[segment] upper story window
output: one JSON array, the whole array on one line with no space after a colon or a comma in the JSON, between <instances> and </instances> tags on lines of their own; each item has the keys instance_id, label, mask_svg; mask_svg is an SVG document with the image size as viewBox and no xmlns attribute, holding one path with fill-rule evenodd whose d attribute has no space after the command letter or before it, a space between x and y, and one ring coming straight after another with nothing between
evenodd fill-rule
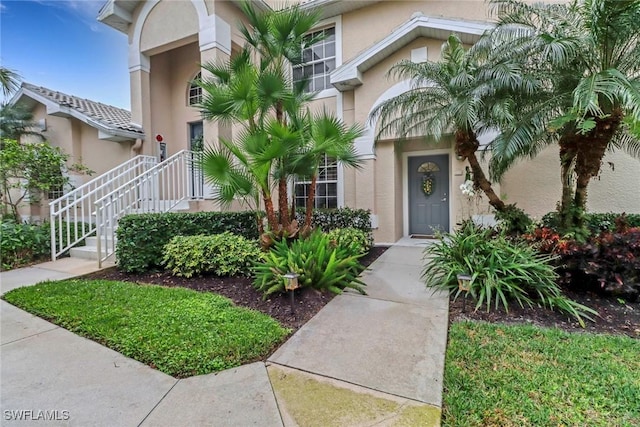
<instances>
[{"instance_id":1,"label":"upper story window","mask_svg":"<svg viewBox=\"0 0 640 427\"><path fill-rule=\"evenodd\" d=\"M199 72L189 84L188 97L187 101L189 106L193 106L201 102L202 98L202 88L194 82L201 80L201 72Z\"/></svg>"},{"instance_id":2,"label":"upper story window","mask_svg":"<svg viewBox=\"0 0 640 427\"><path fill-rule=\"evenodd\" d=\"M307 91L312 92L318 92L332 87L330 83L330 74L336 67L336 44L335 27L329 27L309 34L308 39L322 37L322 40L312 45L305 47L303 51L303 63L293 67L293 79L296 83L304 78L308 79Z\"/></svg>"}]
</instances>

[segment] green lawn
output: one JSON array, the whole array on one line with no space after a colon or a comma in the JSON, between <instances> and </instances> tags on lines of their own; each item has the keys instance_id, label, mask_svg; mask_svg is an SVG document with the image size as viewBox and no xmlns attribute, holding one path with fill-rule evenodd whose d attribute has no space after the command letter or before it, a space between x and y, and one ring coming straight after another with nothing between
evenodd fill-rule
<instances>
[{"instance_id":1,"label":"green lawn","mask_svg":"<svg viewBox=\"0 0 640 427\"><path fill-rule=\"evenodd\" d=\"M282 341L289 331L280 326L278 322L262 313L235 306L232 301L222 296L179 288L169 288L110 281L78 279L43 283L14 290L3 296L5 300L29 312L51 321L71 331L101 343L121 353L176 377L184 377L214 372L237 366L266 356Z\"/></svg>"},{"instance_id":2,"label":"green lawn","mask_svg":"<svg viewBox=\"0 0 640 427\"><path fill-rule=\"evenodd\" d=\"M504 326L470 322L452 323L449 332L449 342L446 359L444 387L443 425L448 426L640 426L640 341L627 337L563 332L555 329L546 329L529 326Z\"/></svg>"}]
</instances>

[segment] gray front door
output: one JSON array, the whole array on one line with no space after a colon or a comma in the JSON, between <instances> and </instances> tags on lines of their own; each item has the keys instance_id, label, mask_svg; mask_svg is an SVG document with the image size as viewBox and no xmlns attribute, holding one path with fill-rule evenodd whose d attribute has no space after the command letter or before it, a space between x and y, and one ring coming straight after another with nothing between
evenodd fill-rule
<instances>
[{"instance_id":1,"label":"gray front door","mask_svg":"<svg viewBox=\"0 0 640 427\"><path fill-rule=\"evenodd\" d=\"M409 197L409 234L416 235L432 235L437 231L449 231L449 179L448 154L428 156L409 157L408 161Z\"/></svg>"}]
</instances>

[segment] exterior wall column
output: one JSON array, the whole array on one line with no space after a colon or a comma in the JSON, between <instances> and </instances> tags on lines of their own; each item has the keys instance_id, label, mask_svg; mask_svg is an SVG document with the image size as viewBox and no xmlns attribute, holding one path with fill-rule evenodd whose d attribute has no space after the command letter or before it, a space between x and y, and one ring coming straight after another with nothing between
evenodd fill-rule
<instances>
[{"instance_id":1,"label":"exterior wall column","mask_svg":"<svg viewBox=\"0 0 640 427\"><path fill-rule=\"evenodd\" d=\"M231 53L231 26L215 14L209 16L207 20L207 25L201 28L199 32L200 60L201 64L221 62L225 62L229 60ZM208 120L203 120L203 141L205 146L211 146L218 145L220 137L231 139L232 133L231 126ZM205 182L204 194L210 194L214 189ZM203 78L212 77L204 68L201 73ZM219 210L220 207L216 202L215 206L210 205L206 208L211 209Z\"/></svg>"},{"instance_id":2,"label":"exterior wall column","mask_svg":"<svg viewBox=\"0 0 640 427\"><path fill-rule=\"evenodd\" d=\"M132 122L142 126L145 133L145 137L141 148L138 154L156 156L159 154L154 139L153 126L151 118L150 62L148 57L140 53L130 55L129 62L131 97L131 112ZM132 152L132 156L136 154ZM130 48L134 50L131 45Z\"/></svg>"}]
</instances>

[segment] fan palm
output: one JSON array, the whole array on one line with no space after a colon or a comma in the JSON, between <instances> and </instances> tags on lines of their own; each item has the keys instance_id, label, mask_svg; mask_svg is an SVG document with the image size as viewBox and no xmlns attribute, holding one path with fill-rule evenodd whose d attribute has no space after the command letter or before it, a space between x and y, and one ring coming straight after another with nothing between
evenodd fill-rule
<instances>
[{"instance_id":1,"label":"fan palm","mask_svg":"<svg viewBox=\"0 0 640 427\"><path fill-rule=\"evenodd\" d=\"M278 122L273 113L273 106L279 101L286 99L290 101L294 97L282 77L270 72L261 72L251 60L251 52L246 49L226 63L206 63L202 66L211 76L197 83L203 88L203 97L200 107L204 119L240 124L243 129L235 142L221 138L219 147L205 149L201 163L203 171L208 180L220 187L218 197L220 202L229 204L238 196L257 203L253 206L256 210L260 195L264 201L269 227L276 232L280 227L274 208L271 192L273 186L272 173L275 163L298 143L299 135L290 133L283 124Z\"/></svg>"},{"instance_id":2,"label":"fan palm","mask_svg":"<svg viewBox=\"0 0 640 427\"><path fill-rule=\"evenodd\" d=\"M581 216L586 204L588 183L599 174L603 157L608 150L621 149L636 157L640 156L640 140L629 130L640 122L640 8L640 0L575 0L568 4L529 4L511 0L493 0L492 4L497 16L497 26L474 49L490 51L489 62L494 64L486 69L484 77L493 85L511 92L513 120L493 146L492 177L499 178L517 158L524 156L534 156L546 145L557 142L560 148L561 174L563 189L560 212L565 227L581 226ZM570 177L575 174L575 184Z\"/></svg>"},{"instance_id":3,"label":"fan palm","mask_svg":"<svg viewBox=\"0 0 640 427\"><path fill-rule=\"evenodd\" d=\"M0 138L5 139L9 139L20 140L20 137L24 135L29 135L36 136L41 139L44 139L43 135L37 131L31 130L37 125L33 120L33 114L22 106L5 103L0 105Z\"/></svg>"},{"instance_id":4,"label":"fan palm","mask_svg":"<svg viewBox=\"0 0 640 427\"><path fill-rule=\"evenodd\" d=\"M478 136L489 130L489 124L482 119L483 100L474 94L473 90L476 84L477 64L464 48L458 35L451 35L443 45L440 61L416 63L406 60L397 63L388 71L390 76L411 80L412 89L382 103L373 110L369 120L379 119L378 139L385 136L405 138L411 136L424 135L438 141L444 133L453 133L455 140L455 153L467 159L473 173L474 185L485 193L492 207L499 211L505 209L505 204L494 191L481 166L476 154L480 147Z\"/></svg>"},{"instance_id":5,"label":"fan palm","mask_svg":"<svg viewBox=\"0 0 640 427\"><path fill-rule=\"evenodd\" d=\"M5 97L10 95L14 92L19 89L21 77L18 73L12 70L5 67L0 67L0 87L2 92Z\"/></svg>"},{"instance_id":6,"label":"fan palm","mask_svg":"<svg viewBox=\"0 0 640 427\"><path fill-rule=\"evenodd\" d=\"M323 110L313 115L307 112L302 118L300 127L303 131L303 144L300 151L292 162L294 168L293 173L299 176L304 176L310 179L310 185L306 203L304 228L310 229L315 197L317 179L320 172L319 167L324 155L346 166L359 167L361 160L356 153L353 141L362 135L363 131L361 126L357 125L346 126L341 120L324 110Z\"/></svg>"},{"instance_id":7,"label":"fan palm","mask_svg":"<svg viewBox=\"0 0 640 427\"><path fill-rule=\"evenodd\" d=\"M319 12L302 11L297 4L275 12L260 12L255 9L250 1L245 0L240 5L248 21L248 25L241 24L240 30L244 37L247 44L260 58L259 67L260 72L278 76L285 85L292 90L293 98L299 100L287 111L287 100L283 98L277 99L278 92L273 92L276 96L268 106L272 108L278 123L284 124L288 117L305 101L311 100L311 96L304 92L305 81L295 85L290 82L291 66L302 63L302 53L305 46L315 43L319 38L309 38L308 33L318 24L320 17ZM283 156L276 161L275 165L278 184L278 202L280 217L283 226L287 227L289 222L287 172L291 167L289 163L290 156Z\"/></svg>"},{"instance_id":8,"label":"fan palm","mask_svg":"<svg viewBox=\"0 0 640 427\"><path fill-rule=\"evenodd\" d=\"M205 119L238 124L243 128L234 140L221 139L219 147L207 148L200 163L208 180L219 187L218 201L228 204L237 197L245 198L256 210L262 197L270 230L277 235L293 235L296 231L296 223L291 224L288 206L288 179L293 175L308 176L314 178L314 191L319 159L326 154L348 165L356 165L358 160L353 149L353 141L361 133L356 125L349 128L328 114L311 115L306 107L315 95L305 92L306 81L293 83L290 77L291 65L301 62L300 56L305 44L315 42L304 35L318 22L317 16L301 11L297 6L279 12L257 13L249 2L242 2L242 6L250 25L240 27L248 43L242 51L225 63L209 63L202 66L206 72L198 83L203 88L203 99L199 106ZM278 190L279 216L275 212L272 191L277 183ZM314 197L313 192L308 196L312 207Z\"/></svg>"}]
</instances>

